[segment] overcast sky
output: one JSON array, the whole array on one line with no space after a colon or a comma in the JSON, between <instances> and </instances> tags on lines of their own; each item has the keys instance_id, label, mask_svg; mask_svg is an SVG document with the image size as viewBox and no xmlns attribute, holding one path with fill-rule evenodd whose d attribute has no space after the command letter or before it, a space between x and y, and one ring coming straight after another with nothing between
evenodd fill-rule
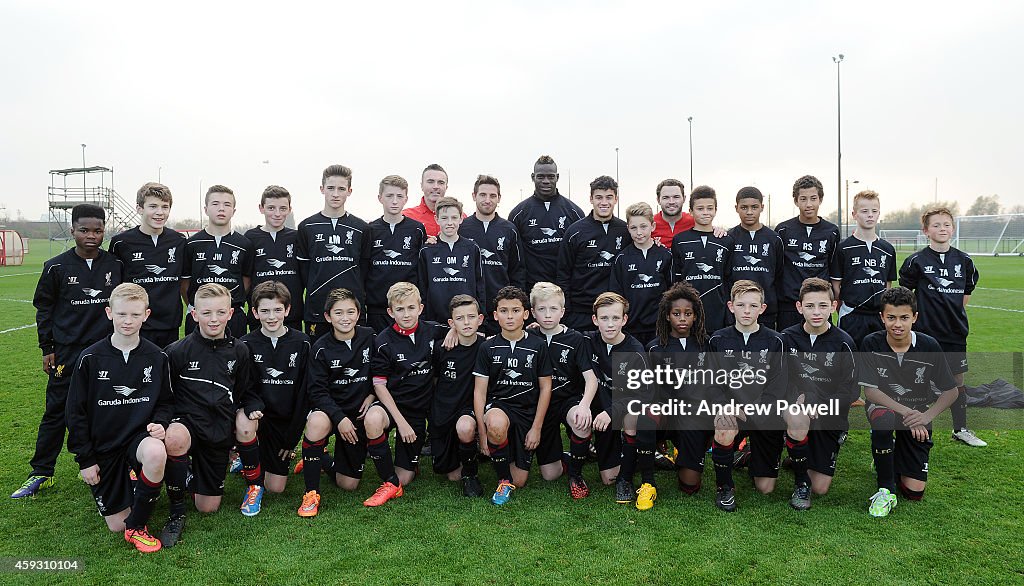
<instances>
[{"instance_id":1,"label":"overcast sky","mask_svg":"<svg viewBox=\"0 0 1024 586\"><path fill-rule=\"evenodd\" d=\"M939 199L957 199L964 210L977 195L999 194L1004 205L1024 204L1021 182L1023 2L786 2L670 3L585 2L279 3L5 2L2 11L0 118L0 203L33 219L46 213L47 170L81 165L81 143L86 143L87 164L113 166L117 191L132 201L137 187L159 174L175 195L173 215L198 217L200 186L225 183L239 195L238 223L257 223L259 194L268 183L288 187L300 219L321 208L320 173L327 164L344 163L355 170L349 210L369 221L381 214L375 190L383 175L398 173L411 181L411 204L419 203L419 173L428 162L448 168L452 194L467 203L477 173L492 173L503 182L502 214L532 190L529 175L536 157L550 153L560 165L562 189L587 210L588 182L600 174L616 175L615 147L619 147L622 206L642 199L653 203L657 181L675 176L691 187L686 117L693 116L694 182L714 186L727 205L740 187L752 184L773 195L772 224L796 213L788 196L794 179L810 172L825 183L826 214L836 207L836 68L831 56L842 52L843 177L881 192L883 210L934 199L936 177ZM727 207L716 224L733 225L737 216Z\"/></svg>"}]
</instances>

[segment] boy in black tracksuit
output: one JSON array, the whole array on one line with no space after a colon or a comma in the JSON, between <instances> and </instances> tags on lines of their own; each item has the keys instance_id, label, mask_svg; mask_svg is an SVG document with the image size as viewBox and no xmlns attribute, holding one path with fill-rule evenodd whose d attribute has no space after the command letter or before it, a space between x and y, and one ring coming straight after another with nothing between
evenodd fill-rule
<instances>
[{"instance_id":1,"label":"boy in black tracksuit","mask_svg":"<svg viewBox=\"0 0 1024 586\"><path fill-rule=\"evenodd\" d=\"M176 544L184 527L186 487L193 494L197 510L206 513L216 512L220 505L228 461L228 449L237 442L243 467L249 470L247 480L251 483L260 476L258 447L254 443L256 423L265 407L259 394L250 351L247 346L226 330L231 311L231 293L221 285L207 283L197 289L193 314L198 326L192 333L165 349L170 361L171 386L175 402L175 417L168 429L166 443L168 455L166 481L169 503L169 518L159 538L166 548Z\"/></svg>"},{"instance_id":2,"label":"boy in black tracksuit","mask_svg":"<svg viewBox=\"0 0 1024 586\"><path fill-rule=\"evenodd\" d=\"M531 291L535 284L542 281L555 282L557 277L558 259L566 230L570 225L583 218L584 214L580 207L557 191L558 172L555 161L545 154L536 161L531 177L535 186L535 192L515 206L509 214L509 220L515 225L522 244L524 265L528 266L525 291Z\"/></svg>"},{"instance_id":3,"label":"boy in black tracksuit","mask_svg":"<svg viewBox=\"0 0 1024 586\"><path fill-rule=\"evenodd\" d=\"M45 399L45 410L39 425L35 452L31 461L32 472L11 498L29 497L54 484L53 476L57 458L64 444L66 421L65 409L71 372L80 353L85 347L109 334L112 328L103 311L111 292L121 281L123 266L114 256L100 248L103 239L105 215L103 208L89 204L79 204L72 209L72 231L76 246L44 263L33 300L39 344L43 355L43 369L48 375Z\"/></svg>"},{"instance_id":4,"label":"boy in black tracksuit","mask_svg":"<svg viewBox=\"0 0 1024 586\"><path fill-rule=\"evenodd\" d=\"M288 328L301 330L304 306L303 301L303 285L296 254L297 230L285 226L285 222L291 211L291 195L285 188L277 186L269 186L263 192L259 209L266 219L265 225L254 227L246 232L245 236L252 244L254 251L253 271L251 283L252 289L264 282L275 281L282 283L289 292L291 303L287 318L284 323ZM250 307L250 312L247 317L249 331L257 331L260 327L260 323L253 315L254 307Z\"/></svg>"},{"instance_id":5,"label":"boy in black tracksuit","mask_svg":"<svg viewBox=\"0 0 1024 586\"><path fill-rule=\"evenodd\" d=\"M500 186L496 178L486 175L480 175L475 182L473 197L477 211L463 220L459 230L459 235L474 241L479 247L486 291L496 292L509 284L526 290L526 266L523 260L520 238L515 225L497 214L497 206L501 199ZM486 305L484 312L485 319L482 331L488 335L498 334L500 329L493 317L495 307L492 298L482 300Z\"/></svg>"},{"instance_id":6,"label":"boy in black tracksuit","mask_svg":"<svg viewBox=\"0 0 1024 586\"><path fill-rule=\"evenodd\" d=\"M388 292L390 314L396 323L379 334L375 340L376 349L371 363L374 391L377 400L366 413L365 422L369 454L382 480L382 485L363 505L378 506L403 494L403 486L412 482L418 469L419 456L426 437L426 421L431 405L434 375L432 361L435 344L440 344L447 333L447 328L437 323L420 319L423 306L417 289L409 283L395 283ZM397 430L393 459L387 440L392 428ZM438 203L438 211L447 198L442 198Z\"/></svg>"},{"instance_id":7,"label":"boy in black tracksuit","mask_svg":"<svg viewBox=\"0 0 1024 586\"><path fill-rule=\"evenodd\" d=\"M706 336L726 326L729 313L726 306L729 296L731 277L732 256L735 244L728 234L720 238L715 235L712 223L717 213L717 199L715 190L707 186L699 186L692 191L690 198L690 209L695 223L694 227L673 237L672 244L674 278L676 282L685 281L692 285L699 293L705 319L704 324Z\"/></svg>"},{"instance_id":8,"label":"boy in black tracksuit","mask_svg":"<svg viewBox=\"0 0 1024 586\"><path fill-rule=\"evenodd\" d=\"M608 290L619 293L625 297L633 311L624 330L644 344L654 339L658 310L658 304L664 291L673 283L672 253L665 247L657 246L651 238L653 226L653 211L648 204L642 202L629 206L626 211L627 223L632 242L614 259Z\"/></svg>"},{"instance_id":9,"label":"boy in black tracksuit","mask_svg":"<svg viewBox=\"0 0 1024 586\"><path fill-rule=\"evenodd\" d=\"M758 284L764 292L766 309L758 318L758 322L774 330L776 324L778 308L778 286L783 273L785 260L784 245L777 233L760 222L760 216L763 210L763 195L756 187L744 187L736 194L736 210L742 222L730 230L728 235L733 239L734 248L729 269L730 278L729 289L735 283L741 280L751 280Z\"/></svg>"},{"instance_id":10,"label":"boy in black tracksuit","mask_svg":"<svg viewBox=\"0 0 1024 586\"><path fill-rule=\"evenodd\" d=\"M138 227L119 233L111 238L108 250L121 260L123 268L122 281L142 285L148 293L151 306L159 309L143 323L142 336L162 348L179 338L179 332L182 321L181 298L179 285L183 261L183 247L186 240L182 234L165 226L170 212L172 197L169 188L158 183L146 183L138 190L137 205L142 221Z\"/></svg>"},{"instance_id":11,"label":"boy in black tracksuit","mask_svg":"<svg viewBox=\"0 0 1024 586\"><path fill-rule=\"evenodd\" d=\"M936 339L943 348L950 370L956 380L959 396L950 409L953 422L953 439L975 447L983 447L988 444L980 439L967 427L967 399L964 375L968 370L967 345L969 326L966 307L979 279L979 274L970 256L950 245L955 229L951 212L943 208L927 210L922 217L922 229L929 239L929 246L906 258L899 272L899 284L914 291L917 299L919 314L917 330Z\"/></svg>"},{"instance_id":12,"label":"boy in black tracksuit","mask_svg":"<svg viewBox=\"0 0 1024 586\"><path fill-rule=\"evenodd\" d=\"M422 223L401 213L408 200L408 182L398 175L390 175L380 181L378 200L383 205L383 215L370 223L372 246L370 269L366 276L366 300L365 317L366 323L375 333L384 330L394 322L387 313L388 305L386 295L391 286L399 282L408 282L418 286L418 263L419 253L427 238L425 229Z\"/></svg>"},{"instance_id":13,"label":"boy in black tracksuit","mask_svg":"<svg viewBox=\"0 0 1024 586\"><path fill-rule=\"evenodd\" d=\"M784 244L785 262L779 287L779 308L776 331L781 331L791 326L804 323L802 315L794 309L803 283L808 278L828 279L830 267L836 252L840 236L838 226L817 215L823 196L823 186L817 178L809 175L799 178L793 185L793 201L800 211L798 216L780 223L774 228Z\"/></svg>"},{"instance_id":14,"label":"boy in black tracksuit","mask_svg":"<svg viewBox=\"0 0 1024 586\"><path fill-rule=\"evenodd\" d=\"M345 205L351 192L352 170L342 165L331 165L323 171L321 189L324 199L324 209L303 220L298 226L297 256L306 293L304 319L306 331L313 343L320 336L330 332L330 327L324 320L323 309L331 290L343 287L353 292L363 305L366 298L364 287L370 264L371 245L369 224L345 210Z\"/></svg>"},{"instance_id":15,"label":"boy in black tracksuit","mask_svg":"<svg viewBox=\"0 0 1024 586\"><path fill-rule=\"evenodd\" d=\"M223 286L231 292L231 304L234 309L228 329L233 336L238 337L245 334L247 329L244 307L251 285L251 277L253 273L255 250L251 242L244 235L232 230L231 220L235 212L235 196L230 188L220 185L214 185L209 188L205 198L205 211L209 220L208 226L188 239L184 246L184 261L181 278L181 290L188 306L184 332L189 335L197 325L191 313L196 292L201 285L211 283Z\"/></svg>"},{"instance_id":16,"label":"boy in black tracksuit","mask_svg":"<svg viewBox=\"0 0 1024 586\"><path fill-rule=\"evenodd\" d=\"M111 295L109 315L116 331L110 336L83 350L73 373L67 402L68 446L79 464L83 480L90 485L98 509L111 531L124 532L125 539L140 551L148 553L160 550L161 542L150 535L146 526L160 492L166 459L163 440L173 412L173 399L169 388L168 358L159 347L139 336L139 331L148 314L148 296L143 288L134 284L118 285ZM128 470L137 473L138 480L133 488Z\"/></svg>"},{"instance_id":17,"label":"boy in black tracksuit","mask_svg":"<svg viewBox=\"0 0 1024 586\"><path fill-rule=\"evenodd\" d=\"M734 402L744 405L768 405L774 409L777 400L788 398L787 387L788 382L783 340L777 332L759 323L758 316L766 310L765 295L760 285L750 280L740 280L733 284L729 308L735 317L736 324L713 333L708 343L713 372L753 373L737 381L730 378L729 385L715 384L710 392L722 403ZM715 418L715 437L711 447L717 485L716 506L727 512L735 511L736 505L732 474L736 441L741 431L749 434L752 444L750 467L756 489L764 493L772 492L778 475L779 461L784 441L782 418L771 412L744 418L726 414Z\"/></svg>"},{"instance_id":18,"label":"boy in black tracksuit","mask_svg":"<svg viewBox=\"0 0 1024 586\"><path fill-rule=\"evenodd\" d=\"M322 470L333 471L336 485L351 492L357 488L362 476L367 453L367 441L362 418L374 400L371 370L375 350L374 333L370 328L357 325L361 317L361 308L355 294L346 289L334 289L325 304L325 318L332 328L330 335L321 336L313 346L309 369L309 401L312 408L307 418L302 445L303 469L305 492L297 515L312 518L318 514L321 501L320 477ZM330 435L336 436L333 462L326 457L325 450Z\"/></svg>"},{"instance_id":19,"label":"boy in black tracksuit","mask_svg":"<svg viewBox=\"0 0 1024 586\"><path fill-rule=\"evenodd\" d=\"M286 484L292 450L300 438L308 411L306 385L310 347L308 337L299 329L285 326L291 309L291 299L289 289L280 281L266 281L254 287L250 303L260 328L241 338L250 350L260 395L265 405L258 427L259 464L265 479L256 479L256 484L265 486L272 493L282 493ZM243 476L250 477L252 472L243 468Z\"/></svg>"},{"instance_id":20,"label":"boy in black tracksuit","mask_svg":"<svg viewBox=\"0 0 1024 586\"><path fill-rule=\"evenodd\" d=\"M459 227L462 221L462 204L454 198L445 197L437 202L435 213L440 229L437 244L426 246L420 251L418 263L418 278L423 297L425 319L443 323L448 319L447 305L455 295L464 294L479 299L486 299L486 285L483 274L480 249L474 241L459 236Z\"/></svg>"},{"instance_id":21,"label":"boy in black tracksuit","mask_svg":"<svg viewBox=\"0 0 1024 586\"><path fill-rule=\"evenodd\" d=\"M594 330L591 310L594 299L607 289L613 260L630 241L630 235L625 222L613 215L618 200L616 180L607 176L600 176L591 183L591 202L594 208L590 214L572 225L566 230L558 259L556 283L566 294L566 315L563 321L568 327L582 331Z\"/></svg>"},{"instance_id":22,"label":"boy in black tracksuit","mask_svg":"<svg viewBox=\"0 0 1024 586\"><path fill-rule=\"evenodd\" d=\"M484 339L478 332L483 320L478 300L466 295L457 295L451 299L449 325L458 334L458 342L450 349L446 349L440 344L435 344L432 358L436 380L430 412L430 427L429 436L434 473L447 475L450 480L462 480L464 497L478 497L484 494L477 473L477 427L473 407L474 378L472 374L477 358L477 353Z\"/></svg>"},{"instance_id":23,"label":"boy in black tracksuit","mask_svg":"<svg viewBox=\"0 0 1024 586\"><path fill-rule=\"evenodd\" d=\"M787 431L785 440L795 478L795 489L789 504L798 511L811 507L811 494L826 494L834 476L837 456L849 426L848 419L849 406L860 394L855 378L855 344L847 333L829 323L829 319L836 306L831 283L819 278L808 278L802 285L799 294L799 310L805 322L789 327L781 333L788 352L788 369L793 395L804 397L803 403L808 406L817 405L828 408L831 412L811 419L808 414L787 414Z\"/></svg>"}]
</instances>

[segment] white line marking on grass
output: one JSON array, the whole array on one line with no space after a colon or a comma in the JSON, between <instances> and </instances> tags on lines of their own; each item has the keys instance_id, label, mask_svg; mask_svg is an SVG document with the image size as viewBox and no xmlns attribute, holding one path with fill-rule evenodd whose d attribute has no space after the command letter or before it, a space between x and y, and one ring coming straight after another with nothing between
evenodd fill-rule
<instances>
[{"instance_id":1,"label":"white line marking on grass","mask_svg":"<svg viewBox=\"0 0 1024 586\"><path fill-rule=\"evenodd\" d=\"M31 300L17 299L4 298L0 298L0 302L15 302L30 303L31 305L32 301Z\"/></svg>"},{"instance_id":2,"label":"white line marking on grass","mask_svg":"<svg viewBox=\"0 0 1024 586\"><path fill-rule=\"evenodd\" d=\"M33 275L37 275L41 273L41 271L39 272L22 273L16 274L0 275L0 278L13 277L22 276Z\"/></svg>"},{"instance_id":3,"label":"white line marking on grass","mask_svg":"<svg viewBox=\"0 0 1024 586\"><path fill-rule=\"evenodd\" d=\"M976 290L981 290L998 291L1005 292L1024 293L1024 290L1020 289L993 288L985 287L976 287Z\"/></svg>"},{"instance_id":4,"label":"white line marking on grass","mask_svg":"<svg viewBox=\"0 0 1024 586\"><path fill-rule=\"evenodd\" d=\"M24 329L36 327L36 324L29 324L23 326L11 328L4 330L0 331L0 334L4 334Z\"/></svg>"},{"instance_id":5,"label":"white line marking on grass","mask_svg":"<svg viewBox=\"0 0 1024 586\"><path fill-rule=\"evenodd\" d=\"M983 305L969 304L967 309L974 308L978 308L1003 311L1019 313L1024 313L1024 310L995 307L985 306Z\"/></svg>"}]
</instances>

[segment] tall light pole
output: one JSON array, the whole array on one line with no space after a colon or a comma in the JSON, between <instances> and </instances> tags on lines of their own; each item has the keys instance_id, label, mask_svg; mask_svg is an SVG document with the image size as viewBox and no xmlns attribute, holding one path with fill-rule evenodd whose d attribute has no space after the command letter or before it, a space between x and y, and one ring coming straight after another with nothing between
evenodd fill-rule
<instances>
[{"instance_id":1,"label":"tall light pole","mask_svg":"<svg viewBox=\"0 0 1024 586\"><path fill-rule=\"evenodd\" d=\"M615 147L616 159L616 184L619 185L619 147ZM617 195L616 215L621 216L620 212L621 206L621 200ZM620 190L617 187L616 193L618 194Z\"/></svg>"},{"instance_id":2,"label":"tall light pole","mask_svg":"<svg viewBox=\"0 0 1024 586\"><path fill-rule=\"evenodd\" d=\"M851 181L847 179L845 185L846 206L849 214L850 209L849 194L849 187L850 183L859 184L859 180L855 180ZM844 220L848 227L849 221L842 218L839 219L840 233L842 236L843 232Z\"/></svg>"},{"instance_id":3,"label":"tall light pole","mask_svg":"<svg viewBox=\"0 0 1024 586\"><path fill-rule=\"evenodd\" d=\"M159 167L158 168L158 183L162 183L162 166L161 166Z\"/></svg>"},{"instance_id":4,"label":"tall light pole","mask_svg":"<svg viewBox=\"0 0 1024 586\"><path fill-rule=\"evenodd\" d=\"M838 219L842 222L842 197L841 193L842 187L841 158L841 96L840 73L840 65L844 58L844 54L838 54L838 56L833 56L833 60L837 66L837 205L838 209L837 214Z\"/></svg>"},{"instance_id":5,"label":"tall light pole","mask_svg":"<svg viewBox=\"0 0 1024 586\"><path fill-rule=\"evenodd\" d=\"M693 152L692 129L692 123L693 117L689 115L688 119L689 126L689 147L690 169L690 186L691 194L694 187L693 178Z\"/></svg>"},{"instance_id":6,"label":"tall light pole","mask_svg":"<svg viewBox=\"0 0 1024 586\"><path fill-rule=\"evenodd\" d=\"M87 145L85 143L81 143L82 154L83 184L83 200L86 195L86 175L85 171L86 163L86 157L85 150Z\"/></svg>"}]
</instances>

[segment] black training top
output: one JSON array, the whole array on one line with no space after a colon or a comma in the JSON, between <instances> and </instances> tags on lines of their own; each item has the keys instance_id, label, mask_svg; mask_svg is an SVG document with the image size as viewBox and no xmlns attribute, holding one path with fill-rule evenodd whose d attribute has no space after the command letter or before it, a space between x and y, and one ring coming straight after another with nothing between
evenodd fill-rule
<instances>
[{"instance_id":1,"label":"black training top","mask_svg":"<svg viewBox=\"0 0 1024 586\"><path fill-rule=\"evenodd\" d=\"M969 328L964 297L973 293L979 278L979 274L970 256L952 246L947 253L938 253L929 246L918 252L906 258L899 272L899 284L915 291L919 316L915 326L921 332L928 334L941 342L966 345Z\"/></svg>"},{"instance_id":2,"label":"black training top","mask_svg":"<svg viewBox=\"0 0 1024 586\"><path fill-rule=\"evenodd\" d=\"M309 323L325 323L324 310L326 300L331 290L338 288L347 288L365 305L364 283L370 267L371 245L369 224L348 212L338 218L329 218L319 212L302 221L298 228L296 255L299 263L306 294L303 320Z\"/></svg>"},{"instance_id":3,"label":"black training top","mask_svg":"<svg viewBox=\"0 0 1024 586\"><path fill-rule=\"evenodd\" d=\"M55 345L88 345L112 333L112 325L105 312L112 290L121 283L123 265L114 255L102 250L91 263L77 254L74 249L70 249L44 263L32 302L36 309L36 322L39 345L44 355L55 352Z\"/></svg>"},{"instance_id":4,"label":"black training top","mask_svg":"<svg viewBox=\"0 0 1024 586\"><path fill-rule=\"evenodd\" d=\"M513 208L508 219L515 225L521 240L524 262L526 266L526 290L527 294L536 283L542 281L555 282L557 273L558 258L562 241L568 227L585 216L580 207L564 196L557 194L550 200L546 201L535 194L523 200Z\"/></svg>"},{"instance_id":5,"label":"black training top","mask_svg":"<svg viewBox=\"0 0 1024 586\"><path fill-rule=\"evenodd\" d=\"M713 232L704 232L691 229L680 233L673 237L672 244L674 278L675 282L686 281L699 292L705 316L705 328L708 335L726 326L727 304L730 294L732 258L735 244L731 236L727 234L721 238L716 237Z\"/></svg>"},{"instance_id":6,"label":"black training top","mask_svg":"<svg viewBox=\"0 0 1024 586\"><path fill-rule=\"evenodd\" d=\"M785 262L781 282L779 286L780 302L791 308L798 299L801 286L805 279L814 277L829 280L829 270L834 258L840 237L839 230L835 224L821 218L814 224L803 224L798 216L777 224L775 230L784 243Z\"/></svg>"},{"instance_id":7,"label":"black training top","mask_svg":"<svg viewBox=\"0 0 1024 586\"><path fill-rule=\"evenodd\" d=\"M202 284L215 283L225 286L231 293L233 306L237 308L246 302L248 293L244 286L243 277L252 277L253 271L255 250L250 240L236 231L219 238L210 235L205 229L188 238L184 246L184 261L181 278L190 279L187 294L188 304L194 305L195 292Z\"/></svg>"},{"instance_id":8,"label":"black training top","mask_svg":"<svg viewBox=\"0 0 1024 586\"><path fill-rule=\"evenodd\" d=\"M303 295L304 290L299 268L299 262L296 255L297 230L286 227L275 233L270 233L259 227L248 230L245 235L254 246L254 270L252 278L252 288L261 283L268 281L278 281L285 285L291 295L291 305L289 314L285 321L290 327L297 328L301 325L304 310Z\"/></svg>"},{"instance_id":9,"label":"black training top","mask_svg":"<svg viewBox=\"0 0 1024 586\"><path fill-rule=\"evenodd\" d=\"M178 329L182 322L182 310L179 284L183 263L183 249L186 239L182 234L166 227L156 238L142 232L138 226L113 236L107 249L123 263L122 281L138 284L146 290L149 297L149 306L154 310L141 328L148 331Z\"/></svg>"}]
</instances>

